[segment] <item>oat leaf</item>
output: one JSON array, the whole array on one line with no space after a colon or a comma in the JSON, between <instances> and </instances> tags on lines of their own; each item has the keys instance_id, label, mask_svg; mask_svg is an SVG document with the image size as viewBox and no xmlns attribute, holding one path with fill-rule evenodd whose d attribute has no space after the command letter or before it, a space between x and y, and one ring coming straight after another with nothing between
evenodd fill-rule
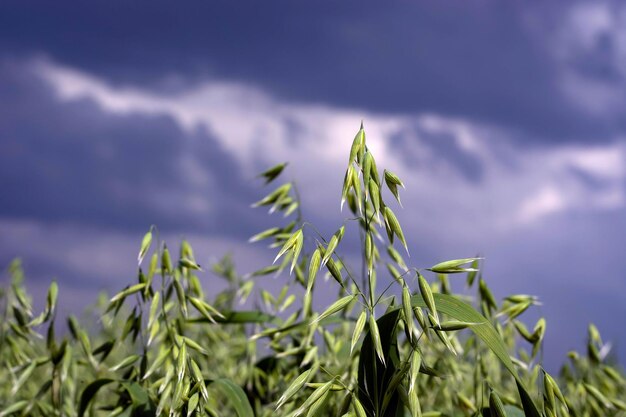
<instances>
[{"instance_id":1,"label":"oat leaf","mask_svg":"<svg viewBox=\"0 0 626 417\"><path fill-rule=\"evenodd\" d=\"M104 386L116 380L108 378L102 378L94 381L87 385L81 394L78 412L78 417L83 417L90 403L99 390Z\"/></svg>"},{"instance_id":2,"label":"oat leaf","mask_svg":"<svg viewBox=\"0 0 626 417\"><path fill-rule=\"evenodd\" d=\"M210 385L216 388L224 395L228 402L228 404L232 406L238 417L254 417L254 413L247 397L242 388L229 379L221 378L211 382Z\"/></svg>"}]
</instances>

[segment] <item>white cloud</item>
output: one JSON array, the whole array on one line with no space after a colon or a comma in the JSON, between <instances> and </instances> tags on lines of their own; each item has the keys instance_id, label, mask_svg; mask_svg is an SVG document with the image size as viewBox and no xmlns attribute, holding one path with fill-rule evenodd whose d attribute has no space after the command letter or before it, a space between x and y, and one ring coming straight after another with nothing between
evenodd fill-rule
<instances>
[{"instance_id":1,"label":"white cloud","mask_svg":"<svg viewBox=\"0 0 626 417\"><path fill-rule=\"evenodd\" d=\"M528 150L519 148L510 138L511 133L499 128L439 114L423 114L412 117L374 114L355 109L282 102L261 90L247 85L209 80L195 87L173 94L162 94L141 88L112 86L98 77L41 59L34 66L36 72L54 88L60 100L69 101L83 98L93 100L105 111L123 114L169 115L184 129L192 131L200 125L213 132L223 147L241 163L247 177L252 178L260 164L270 165L283 160L294 162L296 178L307 192L303 197L307 207L328 207L328 202L337 200L346 163L346 154L361 118L365 120L369 146L373 151L379 166L389 168L401 176L407 185L405 205L419 215L407 218L411 228L431 230L434 224L445 224L459 231L459 238L472 239L479 230L501 233L516 227L524 227L545 217L573 210L613 210L625 206L626 148L622 139L603 145L571 147L567 145ZM460 158L473 158L483 171L481 182L470 183L440 149L429 148L422 135L432 133L452 136ZM202 161L195 161L191 148L184 160L184 171L198 185L213 181L202 168ZM572 168L602 182L602 187L593 187L581 181ZM210 210L203 201L188 201L199 212ZM401 146L393 142L394 134L407 138Z\"/></svg>"},{"instance_id":2,"label":"white cloud","mask_svg":"<svg viewBox=\"0 0 626 417\"><path fill-rule=\"evenodd\" d=\"M554 187L546 186L540 190L537 194L531 196L523 202L519 210L519 221L526 223L528 222L532 222L541 217L563 210L567 205L564 198Z\"/></svg>"},{"instance_id":3,"label":"white cloud","mask_svg":"<svg viewBox=\"0 0 626 417\"><path fill-rule=\"evenodd\" d=\"M564 164L569 164L588 173L590 175L595 176L608 181L621 181L626 175L626 154L623 145L619 144L591 147L579 147L560 150Z\"/></svg>"},{"instance_id":4,"label":"white cloud","mask_svg":"<svg viewBox=\"0 0 626 417\"><path fill-rule=\"evenodd\" d=\"M626 7L622 3L598 2L572 2L564 13L560 13L557 18L545 25L555 27L542 29L541 43L548 45L550 53L554 59L558 78L563 93L571 102L590 115L602 119L610 119L622 115L626 100ZM547 31L549 42L545 41Z\"/></svg>"}]
</instances>

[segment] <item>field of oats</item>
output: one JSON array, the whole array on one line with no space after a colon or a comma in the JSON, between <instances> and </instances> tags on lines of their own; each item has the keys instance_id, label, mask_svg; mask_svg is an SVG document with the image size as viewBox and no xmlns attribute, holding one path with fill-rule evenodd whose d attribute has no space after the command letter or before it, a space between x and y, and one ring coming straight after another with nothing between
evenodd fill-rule
<instances>
[{"instance_id":1,"label":"field of oats","mask_svg":"<svg viewBox=\"0 0 626 417\"><path fill-rule=\"evenodd\" d=\"M376 165L375 155L368 151L365 130L360 126L349 152L341 199L346 220L332 236L323 236L302 216L296 184L280 181L286 164L276 165L261 174L271 191L254 206L267 208L280 219L277 225L252 237L251 242L269 242L277 255L274 264L245 276L238 275L235 261L227 257L211 266L199 265L188 242L162 242L154 226L138 242L137 279L104 302L96 303L85 317L61 317L57 312L57 285L52 282L44 311L34 311L28 292L28 280L17 259L9 268L10 281L0 292L0 417L11 416L334 416L379 417L414 416L530 416L626 416L626 378L618 364L608 363L602 337L593 325L589 326L586 352L570 352L558 374L549 374L542 365L542 341L549 325L543 318L529 325L523 314L539 302L533 295L515 294L497 301L480 273L483 259L475 257L445 261L434 265L411 265L404 232L394 212L401 210L402 180L390 170ZM342 254L342 240L347 233L357 235L361 243L361 261L351 265ZM286 283L276 294L263 289L256 280L265 275L283 275ZM201 286L198 274L211 274L228 284L219 294ZM318 312L311 300L317 291L336 294L335 300ZM466 287L460 294L452 291L452 285Z\"/></svg>"}]
</instances>

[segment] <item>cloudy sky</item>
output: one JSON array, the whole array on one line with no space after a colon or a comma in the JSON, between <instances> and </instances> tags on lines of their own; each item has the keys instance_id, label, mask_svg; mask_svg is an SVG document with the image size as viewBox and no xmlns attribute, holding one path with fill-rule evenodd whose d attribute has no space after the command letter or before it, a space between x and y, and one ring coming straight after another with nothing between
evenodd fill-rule
<instances>
[{"instance_id":1,"label":"cloudy sky","mask_svg":"<svg viewBox=\"0 0 626 417\"><path fill-rule=\"evenodd\" d=\"M396 210L409 241L412 265L423 267L442 260L484 254L485 277L499 297L512 293L537 293L545 304L536 313L548 317L547 358L558 362L568 349L583 347L586 325L593 321L626 359L626 331L614 322L626 316L626 6L617 2L493 2L489 1L368 3L354 1L305 3L289 1L260 2L192 1L174 6L169 2L39 2L6 0L0 4L0 264L7 265L16 255L23 258L32 291L39 296L52 278L59 279L62 299L74 309L87 305L101 289L115 291L135 277L136 254L142 234L154 223L171 244L188 237L204 264L232 251L243 274L271 262L275 254L262 245L248 246L246 238L278 221L248 207L264 193L254 174L277 162L290 161L287 177L298 182L306 217L330 235L347 217L338 211L341 185L351 141L362 119L379 167L391 169L404 180L403 209ZM203 277L210 289L213 277Z\"/></svg>"}]
</instances>

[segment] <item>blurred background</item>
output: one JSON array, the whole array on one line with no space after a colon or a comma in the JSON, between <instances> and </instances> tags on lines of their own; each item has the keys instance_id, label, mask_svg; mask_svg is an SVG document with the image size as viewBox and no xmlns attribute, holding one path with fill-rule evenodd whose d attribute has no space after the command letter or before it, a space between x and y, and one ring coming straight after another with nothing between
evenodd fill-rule
<instances>
[{"instance_id":1,"label":"blurred background","mask_svg":"<svg viewBox=\"0 0 626 417\"><path fill-rule=\"evenodd\" d=\"M267 192L255 175L278 162L290 161L285 178L298 182L305 217L330 236L349 214L339 212L341 187L350 145L362 119L378 166L395 172L404 180L403 209L394 208L407 236L412 266L423 267L448 259L484 255L484 277L498 298L513 293L538 294L544 304L529 317L545 316L548 321L545 356L553 369L570 349L583 349L587 324L595 322L622 362L626 357L626 87L626 5L620 2L427 1L387 3L343 2L164 2L40 2L4 0L0 4L0 265L7 266L13 257L22 257L28 278L27 284L40 304L51 279L58 279L64 311L78 311L94 301L102 289L112 293L136 278L136 256L142 236L153 223L173 248L184 237L193 244L199 263L208 264L231 252L242 274L271 263L276 251L247 241L248 237L281 221L249 206ZM208 273L201 276L209 292L216 279ZM357 246L341 248L348 255L357 253Z\"/></svg>"}]
</instances>

